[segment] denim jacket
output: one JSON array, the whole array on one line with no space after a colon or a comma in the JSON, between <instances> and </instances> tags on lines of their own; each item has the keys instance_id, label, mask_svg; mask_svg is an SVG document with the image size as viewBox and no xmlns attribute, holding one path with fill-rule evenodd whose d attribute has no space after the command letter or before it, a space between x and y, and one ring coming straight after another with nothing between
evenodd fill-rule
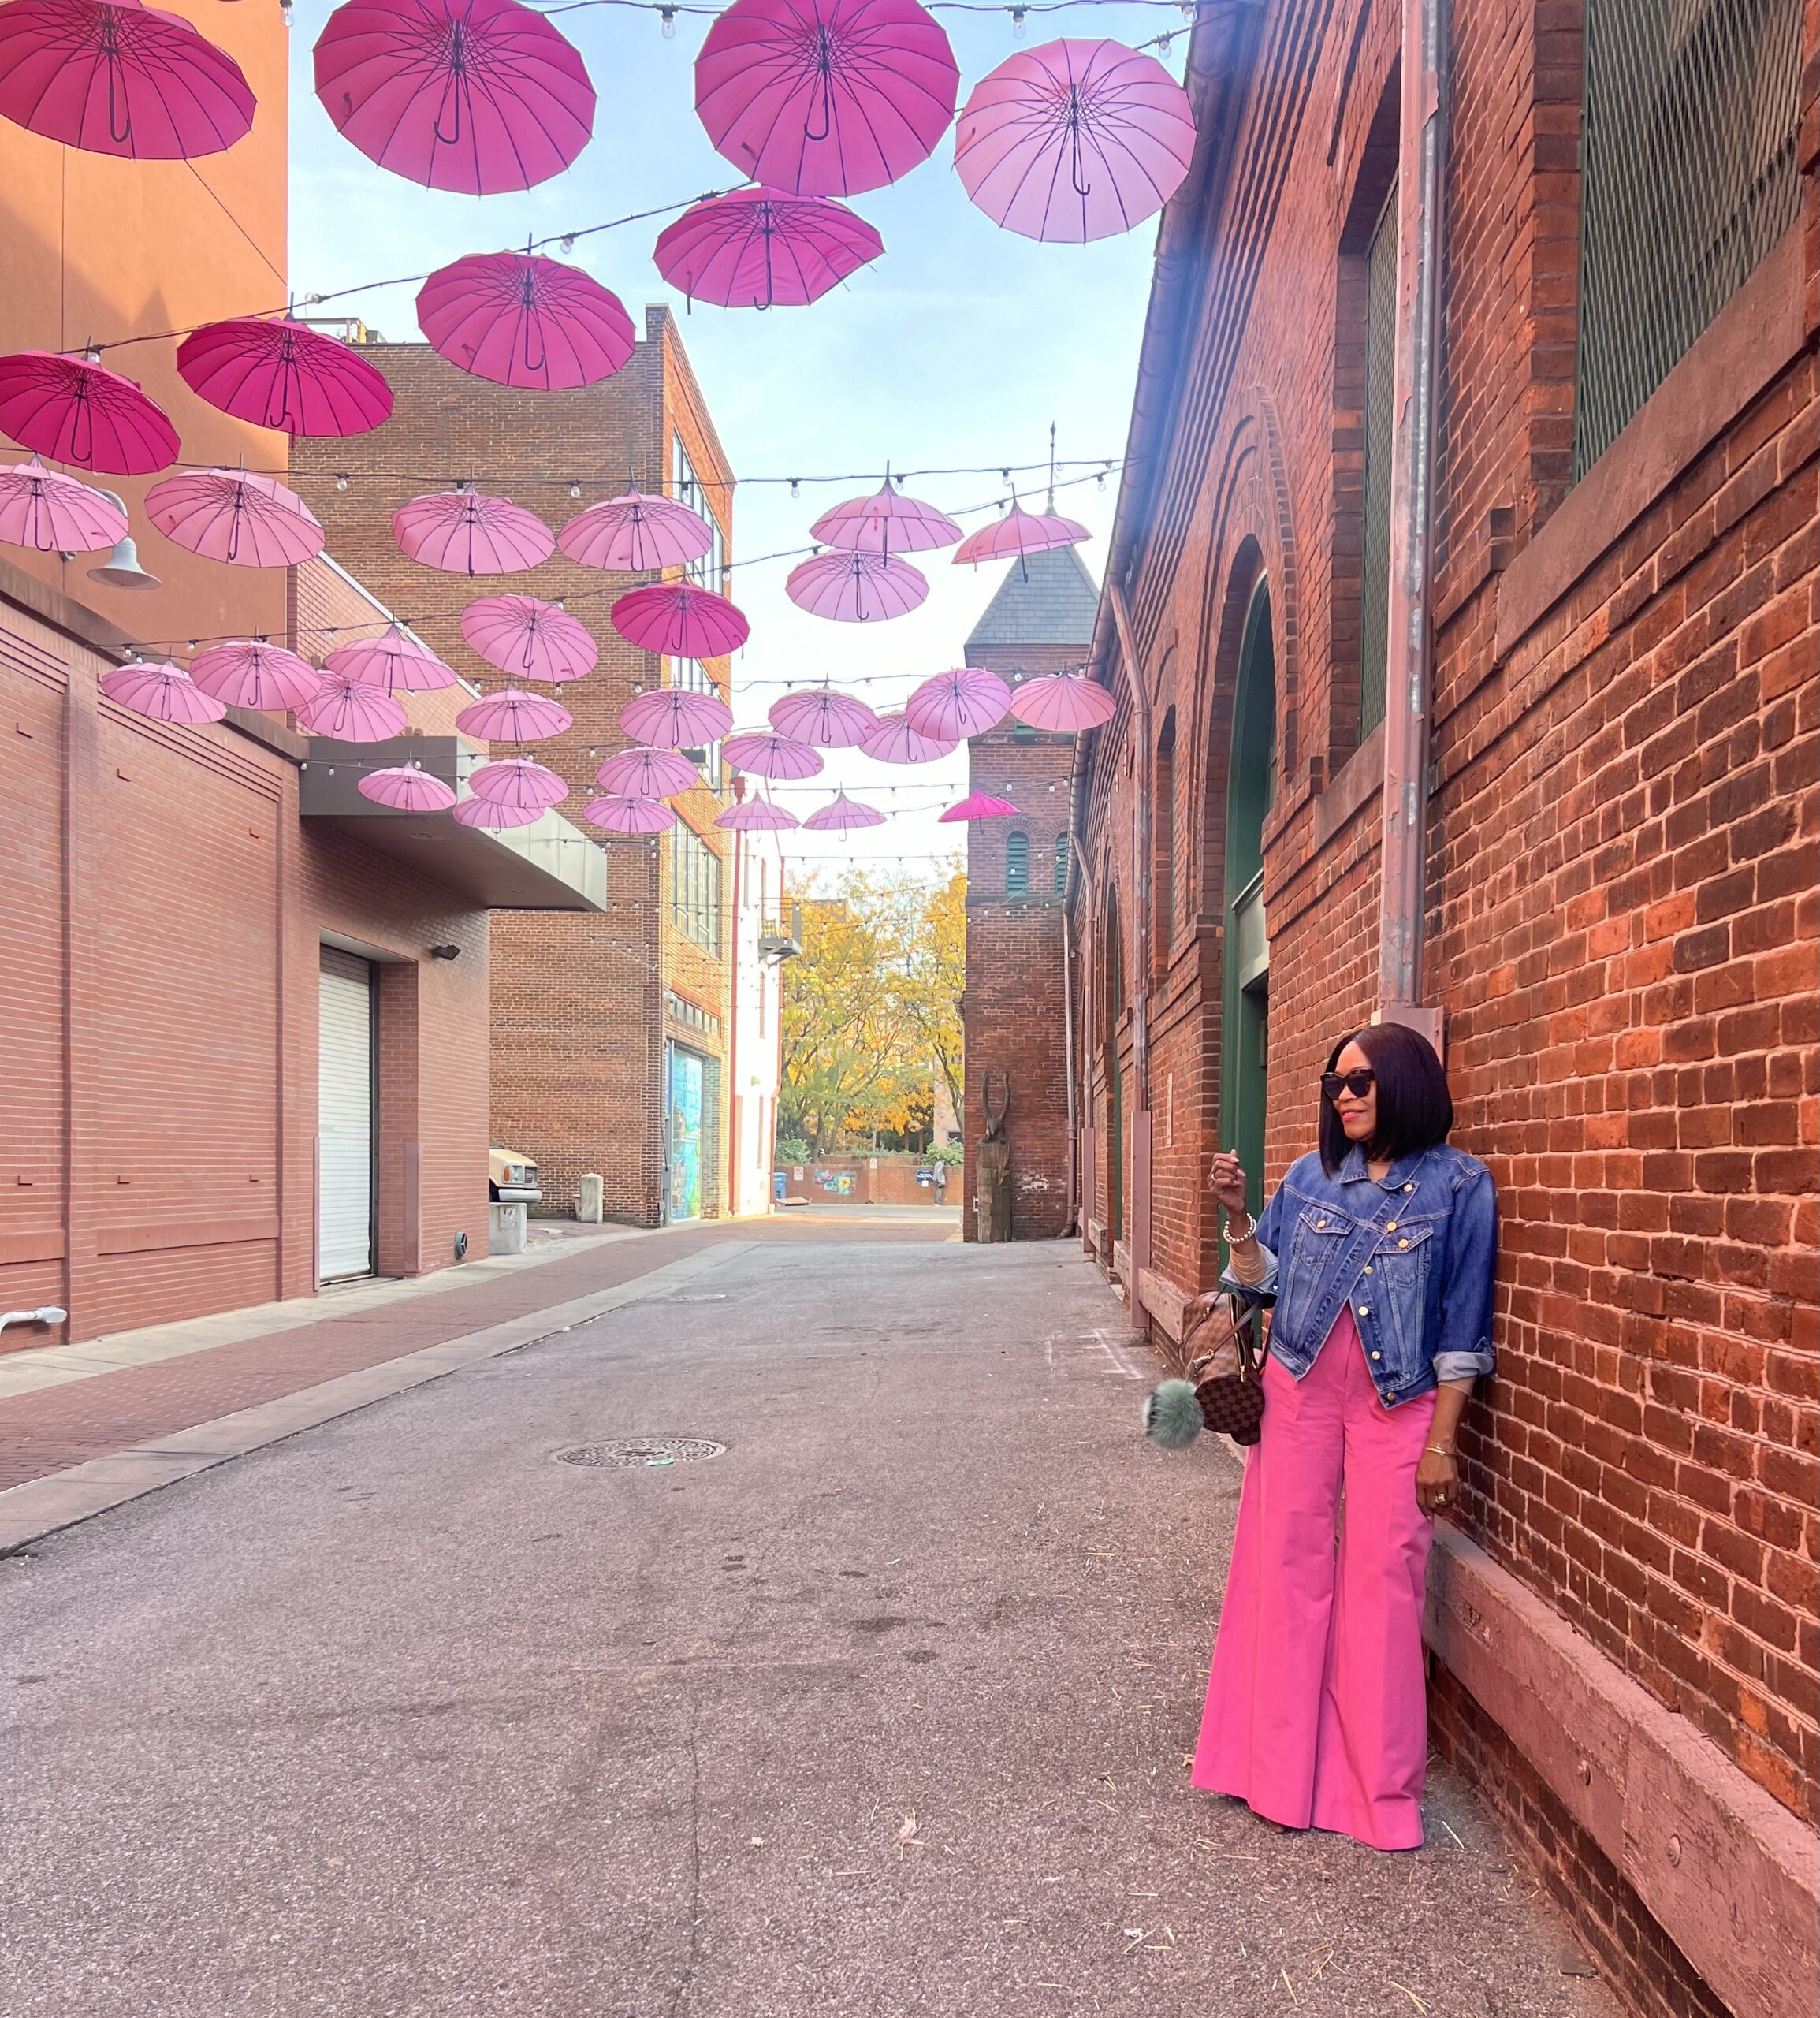
<instances>
[{"instance_id":1,"label":"denim jacket","mask_svg":"<svg viewBox=\"0 0 1820 2018\"><path fill-rule=\"evenodd\" d=\"M1381 1181L1370 1177L1362 1145L1353 1143L1337 1175L1327 1177L1317 1153L1305 1154L1292 1165L1257 1221L1257 1238L1267 1265L1262 1281L1247 1286L1228 1270L1222 1283L1276 1294L1269 1351L1297 1379L1306 1374L1349 1297L1373 1382L1386 1407L1420 1397L1442 1381L1488 1374L1495 1369L1490 1334L1497 1245L1497 1212L1494 1179L1482 1162L1446 1143L1395 1161Z\"/></svg>"}]
</instances>

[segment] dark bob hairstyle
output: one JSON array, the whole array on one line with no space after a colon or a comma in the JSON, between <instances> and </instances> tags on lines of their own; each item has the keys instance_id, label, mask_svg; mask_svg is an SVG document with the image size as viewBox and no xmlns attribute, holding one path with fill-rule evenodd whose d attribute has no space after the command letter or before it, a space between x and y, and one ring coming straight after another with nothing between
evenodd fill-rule
<instances>
[{"instance_id":1,"label":"dark bob hairstyle","mask_svg":"<svg viewBox=\"0 0 1820 2018\"><path fill-rule=\"evenodd\" d=\"M1364 1149L1369 1159L1395 1160L1445 1141L1453 1123L1454 1111L1444 1070L1431 1044L1418 1032L1402 1024L1385 1022L1353 1031L1338 1041L1329 1055L1325 1070L1337 1070L1337 1059L1349 1044L1356 1044L1366 1056L1376 1078L1377 1123L1375 1132ZM1336 1175L1351 1145L1334 1104L1323 1095L1319 1119L1319 1153L1327 1175Z\"/></svg>"}]
</instances>

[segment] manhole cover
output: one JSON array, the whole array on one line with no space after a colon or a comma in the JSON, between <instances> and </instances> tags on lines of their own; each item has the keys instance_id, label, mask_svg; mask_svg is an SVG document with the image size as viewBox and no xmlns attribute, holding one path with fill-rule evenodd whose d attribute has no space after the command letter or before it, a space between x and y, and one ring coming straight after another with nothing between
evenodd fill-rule
<instances>
[{"instance_id":1,"label":"manhole cover","mask_svg":"<svg viewBox=\"0 0 1820 2018\"><path fill-rule=\"evenodd\" d=\"M728 1446L706 1439L677 1436L620 1438L556 1453L556 1461L573 1465L599 1469L634 1469L666 1466L707 1460L725 1454Z\"/></svg>"}]
</instances>

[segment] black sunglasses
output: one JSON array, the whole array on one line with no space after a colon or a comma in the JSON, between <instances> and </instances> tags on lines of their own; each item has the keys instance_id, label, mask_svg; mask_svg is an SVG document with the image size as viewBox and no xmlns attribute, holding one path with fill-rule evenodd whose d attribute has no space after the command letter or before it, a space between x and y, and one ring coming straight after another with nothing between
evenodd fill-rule
<instances>
[{"instance_id":1,"label":"black sunglasses","mask_svg":"<svg viewBox=\"0 0 1820 2018\"><path fill-rule=\"evenodd\" d=\"M1323 1097L1331 1102L1336 1101L1342 1088L1351 1093L1355 1098L1363 1099L1375 1085L1375 1072L1368 1067L1345 1073L1324 1072L1320 1078L1320 1088Z\"/></svg>"}]
</instances>

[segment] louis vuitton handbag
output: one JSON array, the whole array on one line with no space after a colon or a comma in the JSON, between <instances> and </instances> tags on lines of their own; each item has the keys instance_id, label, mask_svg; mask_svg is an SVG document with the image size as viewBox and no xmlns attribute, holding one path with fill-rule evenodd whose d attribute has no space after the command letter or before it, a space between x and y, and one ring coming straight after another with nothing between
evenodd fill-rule
<instances>
[{"instance_id":1,"label":"louis vuitton handbag","mask_svg":"<svg viewBox=\"0 0 1820 2018\"><path fill-rule=\"evenodd\" d=\"M1225 1433L1241 1446L1259 1441L1264 1410L1262 1311L1275 1300L1253 1290L1221 1291L1182 1342L1189 1357L1188 1378L1165 1381L1144 1400L1142 1423L1147 1434L1168 1449L1185 1447L1203 1428Z\"/></svg>"}]
</instances>

